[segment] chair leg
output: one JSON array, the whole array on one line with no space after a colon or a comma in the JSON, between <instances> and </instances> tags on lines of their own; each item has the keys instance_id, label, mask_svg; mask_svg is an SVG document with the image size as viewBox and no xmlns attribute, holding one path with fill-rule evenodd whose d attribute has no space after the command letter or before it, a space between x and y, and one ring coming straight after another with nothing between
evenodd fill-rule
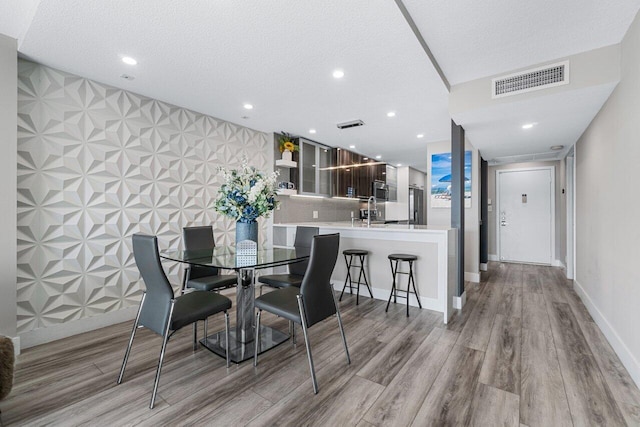
<instances>
[{"instance_id":1,"label":"chair leg","mask_svg":"<svg viewBox=\"0 0 640 427\"><path fill-rule=\"evenodd\" d=\"M296 344L295 323L293 321L289 321L289 329L290 335L292 339L292 344L295 345L297 345Z\"/></svg>"},{"instance_id":2,"label":"chair leg","mask_svg":"<svg viewBox=\"0 0 640 427\"><path fill-rule=\"evenodd\" d=\"M225 331L226 349L225 347L226 353L226 366L228 369L230 365L230 361L229 340L230 342L229 333L229 315L227 311L224 312L225 320Z\"/></svg>"},{"instance_id":3,"label":"chair leg","mask_svg":"<svg viewBox=\"0 0 640 427\"><path fill-rule=\"evenodd\" d=\"M340 331L347 359L347 363L350 364L350 357L349 353L345 334L341 317L340 311L335 297L335 293L333 291L332 294L336 310L336 313L338 321Z\"/></svg>"},{"instance_id":4,"label":"chair leg","mask_svg":"<svg viewBox=\"0 0 640 427\"><path fill-rule=\"evenodd\" d=\"M422 307L415 283L415 279L413 273L413 262L410 262L410 273L409 278L413 287L414 291L414 293L418 302L419 308L423 309L422 308Z\"/></svg>"},{"instance_id":5,"label":"chair leg","mask_svg":"<svg viewBox=\"0 0 640 427\"><path fill-rule=\"evenodd\" d=\"M340 302L342 298L347 285L349 282L350 292L352 295L351 279L350 272L351 268L351 264L350 262L351 258L347 259L347 255L344 255L345 261L347 268L347 274L343 288L339 300Z\"/></svg>"},{"instance_id":6,"label":"chair leg","mask_svg":"<svg viewBox=\"0 0 640 427\"><path fill-rule=\"evenodd\" d=\"M208 318L205 318L204 321L204 335L203 337L205 341L206 342L208 335Z\"/></svg>"},{"instance_id":7,"label":"chair leg","mask_svg":"<svg viewBox=\"0 0 640 427\"><path fill-rule=\"evenodd\" d=\"M364 272L364 256L360 255L359 257L358 255L360 262L360 269L357 282L356 305L359 305L359 289L362 281L362 277ZM365 280L366 282L366 278L365 276ZM368 288L368 283L367 286Z\"/></svg>"},{"instance_id":8,"label":"chair leg","mask_svg":"<svg viewBox=\"0 0 640 427\"><path fill-rule=\"evenodd\" d=\"M196 351L197 349L197 321L193 323L193 351Z\"/></svg>"},{"instance_id":9,"label":"chair leg","mask_svg":"<svg viewBox=\"0 0 640 427\"><path fill-rule=\"evenodd\" d=\"M254 353L254 367L256 367L258 363L258 356L260 344L260 334L259 332L260 328L261 310L258 310L256 314L256 332L254 342L255 342Z\"/></svg>"},{"instance_id":10,"label":"chair leg","mask_svg":"<svg viewBox=\"0 0 640 427\"><path fill-rule=\"evenodd\" d=\"M183 274L183 278L181 290L181 294L184 294L186 289L187 282L188 280L189 268L184 268Z\"/></svg>"},{"instance_id":11,"label":"chair leg","mask_svg":"<svg viewBox=\"0 0 640 427\"><path fill-rule=\"evenodd\" d=\"M361 264L362 268L363 278L364 278L364 282L366 285L371 298L373 299L372 289L371 288L368 282L367 275L366 277L366 272L364 269L364 260L365 256L362 256Z\"/></svg>"},{"instance_id":12,"label":"chair leg","mask_svg":"<svg viewBox=\"0 0 640 427\"><path fill-rule=\"evenodd\" d=\"M302 327L305 340L307 355L311 373L314 394L318 394L318 388L312 356L306 323L306 317L302 295L297 296L299 310L302 322Z\"/></svg>"},{"instance_id":13,"label":"chair leg","mask_svg":"<svg viewBox=\"0 0 640 427\"><path fill-rule=\"evenodd\" d=\"M128 359L137 328L138 328L139 320L146 295L146 291L142 296L140 304L134 323L132 331L128 345L126 350L121 369L117 382L119 385L122 381Z\"/></svg>"},{"instance_id":14,"label":"chair leg","mask_svg":"<svg viewBox=\"0 0 640 427\"><path fill-rule=\"evenodd\" d=\"M172 300L168 318L163 337L163 342L161 350L154 383L153 391L149 408L153 409L155 402L158 387L161 373L161 370L166 350L166 348L169 337L171 320L175 304L175 300Z\"/></svg>"},{"instance_id":15,"label":"chair leg","mask_svg":"<svg viewBox=\"0 0 640 427\"><path fill-rule=\"evenodd\" d=\"M387 312L392 298L394 295L395 290L396 286L396 274L394 269L393 262L394 261L390 260L390 264L392 273L393 279L392 287L388 302L386 307L385 312ZM397 262L396 265L397 267Z\"/></svg>"}]
</instances>

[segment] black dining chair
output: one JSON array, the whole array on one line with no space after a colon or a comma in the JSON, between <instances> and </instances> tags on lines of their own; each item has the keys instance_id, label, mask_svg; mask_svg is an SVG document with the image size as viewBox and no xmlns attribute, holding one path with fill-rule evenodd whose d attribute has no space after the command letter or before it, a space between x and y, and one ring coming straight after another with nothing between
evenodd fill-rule
<instances>
[{"instance_id":1,"label":"black dining chair","mask_svg":"<svg viewBox=\"0 0 640 427\"><path fill-rule=\"evenodd\" d=\"M309 262L307 258L305 260L294 263L288 265L288 274L277 274L261 276L258 280L264 286L268 286L276 289L293 286L300 287ZM294 249L305 250L309 250L314 236L319 235L319 228L315 227L297 226L294 244ZM262 285L260 289L260 294L262 294Z\"/></svg>"},{"instance_id":2,"label":"black dining chair","mask_svg":"<svg viewBox=\"0 0 640 427\"><path fill-rule=\"evenodd\" d=\"M318 389L308 333L309 328L332 315L336 314L348 364L350 364L350 358L343 326L336 298L330 280L337 258L340 238L339 234L315 235L312 242L308 267L301 284L300 288L293 286L279 289L261 296L255 300L256 314L256 331L260 328L261 311L265 310L293 322L301 324L304 335L308 360L310 368L314 393L318 394ZM254 366L258 365L258 356L260 345L260 335L256 334L255 344Z\"/></svg>"},{"instance_id":3,"label":"black dining chair","mask_svg":"<svg viewBox=\"0 0 640 427\"><path fill-rule=\"evenodd\" d=\"M182 289L182 294L188 288L204 291L217 291L228 288L233 287L237 285L237 275L221 275L219 269L215 267L208 267L191 265L184 270ZM215 245L212 226L196 226L192 227L183 227L183 237L184 249L188 251L195 250L206 250L213 249Z\"/></svg>"},{"instance_id":4,"label":"black dining chair","mask_svg":"<svg viewBox=\"0 0 640 427\"><path fill-rule=\"evenodd\" d=\"M226 357L227 368L229 365L229 317L227 312L232 306L231 300L217 293L201 291L194 291L174 298L174 291L165 274L160 261L156 236L134 234L132 239L133 245L133 252L136 263L146 287L142 297L117 382L121 384L137 328L143 326L162 336L163 340L150 404L150 408L153 409L159 382L162 365L168 340L176 331L190 324L194 324L194 351L197 347L197 321L224 311L225 319Z\"/></svg>"}]
</instances>

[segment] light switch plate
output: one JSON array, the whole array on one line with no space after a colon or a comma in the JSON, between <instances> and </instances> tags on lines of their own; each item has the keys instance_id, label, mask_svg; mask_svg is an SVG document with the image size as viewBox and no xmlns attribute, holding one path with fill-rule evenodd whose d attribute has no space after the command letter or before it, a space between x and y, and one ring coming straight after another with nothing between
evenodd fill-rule
<instances>
[{"instance_id":1,"label":"light switch plate","mask_svg":"<svg viewBox=\"0 0 640 427\"><path fill-rule=\"evenodd\" d=\"M313 211L313 219L318 219L318 211Z\"/></svg>"},{"instance_id":2,"label":"light switch plate","mask_svg":"<svg viewBox=\"0 0 640 427\"><path fill-rule=\"evenodd\" d=\"M493 210L493 206L489 205L488 208L488 212L492 212Z\"/></svg>"},{"instance_id":3,"label":"light switch plate","mask_svg":"<svg viewBox=\"0 0 640 427\"><path fill-rule=\"evenodd\" d=\"M487 200L487 204L490 205L492 204L492 199L488 198Z\"/></svg>"}]
</instances>

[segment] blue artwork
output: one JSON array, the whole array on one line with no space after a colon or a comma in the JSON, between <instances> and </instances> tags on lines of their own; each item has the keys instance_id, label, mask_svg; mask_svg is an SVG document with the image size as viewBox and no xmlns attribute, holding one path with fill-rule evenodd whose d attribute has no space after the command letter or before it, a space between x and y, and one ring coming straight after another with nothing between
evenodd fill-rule
<instances>
[{"instance_id":1,"label":"blue artwork","mask_svg":"<svg viewBox=\"0 0 640 427\"><path fill-rule=\"evenodd\" d=\"M451 153L432 154L431 171L431 208L451 208ZM471 207L471 201L472 151L465 151L464 162L464 169L465 179L464 186L465 208Z\"/></svg>"}]
</instances>

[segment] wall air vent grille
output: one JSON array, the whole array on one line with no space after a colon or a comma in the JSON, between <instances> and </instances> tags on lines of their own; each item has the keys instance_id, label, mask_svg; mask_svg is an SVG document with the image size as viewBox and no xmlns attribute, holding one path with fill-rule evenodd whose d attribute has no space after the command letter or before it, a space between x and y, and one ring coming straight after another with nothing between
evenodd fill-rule
<instances>
[{"instance_id":1,"label":"wall air vent grille","mask_svg":"<svg viewBox=\"0 0 640 427\"><path fill-rule=\"evenodd\" d=\"M527 154L497 157L494 158L489 161L489 165L497 165L513 163L519 163L537 161L541 161L558 160L563 157L562 152L554 151L546 152Z\"/></svg>"},{"instance_id":2,"label":"wall air vent grille","mask_svg":"<svg viewBox=\"0 0 640 427\"><path fill-rule=\"evenodd\" d=\"M569 83L569 61L565 61L560 63L550 65L518 73L500 77L492 80L492 98L497 98L519 94L562 85Z\"/></svg>"}]
</instances>

